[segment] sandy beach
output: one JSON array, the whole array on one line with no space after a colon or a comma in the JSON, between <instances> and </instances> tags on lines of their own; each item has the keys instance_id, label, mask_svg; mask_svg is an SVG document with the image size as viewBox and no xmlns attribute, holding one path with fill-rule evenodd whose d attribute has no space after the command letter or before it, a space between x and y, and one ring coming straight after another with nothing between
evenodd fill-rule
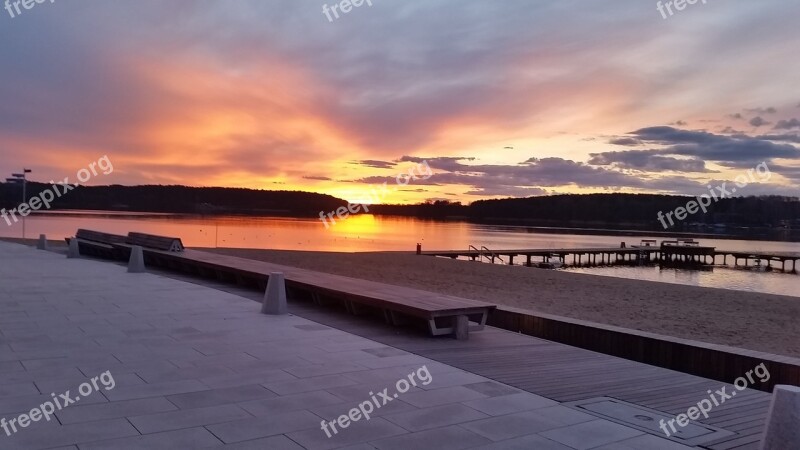
<instances>
[{"instance_id":1,"label":"sandy beach","mask_svg":"<svg viewBox=\"0 0 800 450\"><path fill-rule=\"evenodd\" d=\"M677 337L796 357L800 357L800 299L786 296L670 284L521 267L513 267L429 257L397 252L373 253L338 253L233 249L201 249L209 251L346 276L377 281L490 302L530 310Z\"/></svg>"}]
</instances>

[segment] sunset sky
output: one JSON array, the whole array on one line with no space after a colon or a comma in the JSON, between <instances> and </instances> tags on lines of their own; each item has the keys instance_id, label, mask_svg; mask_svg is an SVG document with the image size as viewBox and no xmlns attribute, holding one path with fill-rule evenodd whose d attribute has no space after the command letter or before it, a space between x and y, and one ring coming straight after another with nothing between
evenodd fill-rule
<instances>
[{"instance_id":1,"label":"sunset sky","mask_svg":"<svg viewBox=\"0 0 800 450\"><path fill-rule=\"evenodd\" d=\"M330 22L323 12L324 1L304 0L86 0L42 2L14 17L0 9L0 180L28 166L35 181L60 180L107 154L115 171L88 184L176 184L304 190L331 194L352 201L366 201L371 188L426 160L436 174L393 191L383 201L403 203L440 199L468 202L484 198L594 192L641 192L697 195L766 161L773 175L768 182L741 189L741 195L777 194L798 195L800 168L800 2L781 0L699 2L665 19L651 0L402 0L373 0Z\"/></svg>"}]
</instances>

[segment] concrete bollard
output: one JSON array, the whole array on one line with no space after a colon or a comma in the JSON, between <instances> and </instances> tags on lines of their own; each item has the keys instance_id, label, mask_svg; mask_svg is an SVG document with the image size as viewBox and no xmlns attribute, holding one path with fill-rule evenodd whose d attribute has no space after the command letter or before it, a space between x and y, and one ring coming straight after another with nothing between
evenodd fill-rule
<instances>
[{"instance_id":1,"label":"concrete bollard","mask_svg":"<svg viewBox=\"0 0 800 450\"><path fill-rule=\"evenodd\" d=\"M37 249L42 250L47 250L48 248L46 235L44 234L40 234L39 239L37 245Z\"/></svg>"},{"instance_id":2,"label":"concrete bollard","mask_svg":"<svg viewBox=\"0 0 800 450\"><path fill-rule=\"evenodd\" d=\"M128 266L128 273L145 273L146 271L143 254L143 248L140 246L132 246L132 248Z\"/></svg>"},{"instance_id":3,"label":"concrete bollard","mask_svg":"<svg viewBox=\"0 0 800 450\"><path fill-rule=\"evenodd\" d=\"M69 244L68 252L66 257L70 259L75 258L79 258L80 256L79 244L77 238L71 238Z\"/></svg>"},{"instance_id":4,"label":"concrete bollard","mask_svg":"<svg viewBox=\"0 0 800 450\"><path fill-rule=\"evenodd\" d=\"M767 424L760 450L777 450L796 449L800 448L800 387L788 385L776 385L774 391L767 419Z\"/></svg>"},{"instance_id":5,"label":"concrete bollard","mask_svg":"<svg viewBox=\"0 0 800 450\"><path fill-rule=\"evenodd\" d=\"M288 314L287 299L286 294L284 274L279 272L274 272L269 274L269 278L267 288L265 293L261 312L264 314L273 315L284 315Z\"/></svg>"}]
</instances>

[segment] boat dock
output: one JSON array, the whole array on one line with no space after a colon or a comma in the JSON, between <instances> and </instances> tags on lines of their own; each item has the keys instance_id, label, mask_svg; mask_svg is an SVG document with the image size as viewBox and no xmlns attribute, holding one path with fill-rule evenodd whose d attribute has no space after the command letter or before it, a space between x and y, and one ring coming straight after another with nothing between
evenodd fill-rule
<instances>
[{"instance_id":1,"label":"boat dock","mask_svg":"<svg viewBox=\"0 0 800 450\"><path fill-rule=\"evenodd\" d=\"M734 265L749 268L763 268L767 270L779 270L797 274L797 263L800 259L800 254L779 252L751 253L739 251L718 250L714 247L703 246L691 239L680 239L672 241L662 241L660 246L655 241L645 240L639 245L628 246L623 242L617 247L542 249L510 249L500 250L471 246L465 250L423 251L421 246L417 245L417 254L455 259L466 258L475 261L482 261L515 265L515 260L525 266L532 267L557 268L563 266L579 267L613 265L635 265L656 264L694 266L698 267L720 265L727 265L730 258Z\"/></svg>"}]
</instances>

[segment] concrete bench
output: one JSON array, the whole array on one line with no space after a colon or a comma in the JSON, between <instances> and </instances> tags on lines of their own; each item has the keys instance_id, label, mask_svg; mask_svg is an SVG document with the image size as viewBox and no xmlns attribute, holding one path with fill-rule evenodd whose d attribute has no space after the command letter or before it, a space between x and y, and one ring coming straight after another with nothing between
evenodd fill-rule
<instances>
[{"instance_id":1,"label":"concrete bench","mask_svg":"<svg viewBox=\"0 0 800 450\"><path fill-rule=\"evenodd\" d=\"M315 303L332 302L343 304L349 313L359 315L366 309L379 310L388 324L399 325L413 319L422 320L431 335L452 335L457 339L467 339L469 331L479 331L484 327L490 313L497 306L488 303L387 284L284 266L248 259L191 250L180 253L153 250L144 248L145 256L151 265L264 289L271 272L284 273L287 288L290 292L307 294Z\"/></svg>"},{"instance_id":2,"label":"concrete bench","mask_svg":"<svg viewBox=\"0 0 800 450\"><path fill-rule=\"evenodd\" d=\"M74 238L65 238L68 245L72 239L77 239L80 254L99 257L103 258L116 259L120 258L119 249L115 246L125 242L126 236L119 235L84 229L78 229Z\"/></svg>"}]
</instances>

